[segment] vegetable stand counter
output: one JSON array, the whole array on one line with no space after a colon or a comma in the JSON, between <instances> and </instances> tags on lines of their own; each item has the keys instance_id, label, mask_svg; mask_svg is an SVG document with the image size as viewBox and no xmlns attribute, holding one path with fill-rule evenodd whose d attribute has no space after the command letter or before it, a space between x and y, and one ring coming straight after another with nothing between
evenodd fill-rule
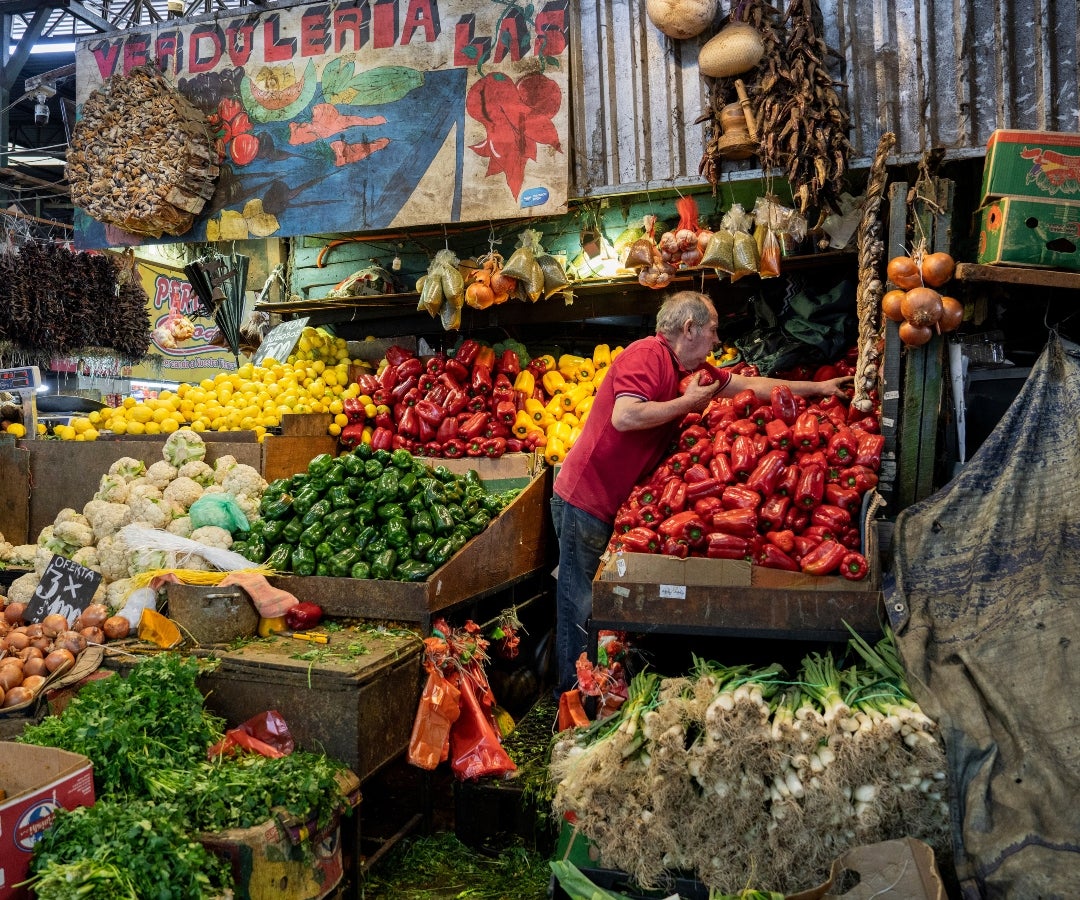
<instances>
[{"instance_id":1,"label":"vegetable stand counter","mask_svg":"<svg viewBox=\"0 0 1080 900\"><path fill-rule=\"evenodd\" d=\"M302 600L319 604L328 616L369 618L418 623L425 634L429 633L431 620L475 600L498 593L540 572L547 564L548 499L550 495L550 470L543 467L534 472L535 461L529 454L509 454L498 459L437 460L455 473L476 469L486 490L498 492L519 486L521 492L503 512L424 582L412 582L308 576L277 576L271 582Z\"/></svg>"}]
</instances>

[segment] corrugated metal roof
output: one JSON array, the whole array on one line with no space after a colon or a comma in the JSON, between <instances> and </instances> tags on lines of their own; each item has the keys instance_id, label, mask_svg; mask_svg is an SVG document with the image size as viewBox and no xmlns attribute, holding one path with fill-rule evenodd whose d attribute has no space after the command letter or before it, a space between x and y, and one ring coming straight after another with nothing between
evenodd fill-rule
<instances>
[{"instance_id":1,"label":"corrugated metal roof","mask_svg":"<svg viewBox=\"0 0 1080 900\"><path fill-rule=\"evenodd\" d=\"M844 59L844 72L835 71L846 87L852 121L853 167L869 165L881 134L891 130L897 135L896 158L913 161L931 147L945 147L951 157L982 155L990 132L1000 127L1075 132L1080 126L1078 91L1078 3L1045 0L820 0L826 40ZM699 166L709 132L694 122L707 106L707 87L697 70L697 51L716 29L689 41L670 41L647 19L645 0L579 0L572 61L573 127L572 183L578 196L700 184ZM725 170L750 174L761 173L752 162L726 165Z\"/></svg>"}]
</instances>

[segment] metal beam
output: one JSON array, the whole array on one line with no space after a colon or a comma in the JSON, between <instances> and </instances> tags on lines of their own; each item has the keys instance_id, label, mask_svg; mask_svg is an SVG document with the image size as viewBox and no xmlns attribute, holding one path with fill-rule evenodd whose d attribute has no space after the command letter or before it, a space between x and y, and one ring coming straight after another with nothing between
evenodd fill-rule
<instances>
[{"instance_id":1,"label":"metal beam","mask_svg":"<svg viewBox=\"0 0 1080 900\"><path fill-rule=\"evenodd\" d=\"M103 32L113 31L116 30L114 26L106 20L86 8L82 3L77 0L65 0L64 5L70 15Z\"/></svg>"},{"instance_id":2,"label":"metal beam","mask_svg":"<svg viewBox=\"0 0 1080 900\"><path fill-rule=\"evenodd\" d=\"M40 35L51 13L50 8L38 7L9 60L4 64L2 76L4 84L10 88L26 61L33 46Z\"/></svg>"}]
</instances>

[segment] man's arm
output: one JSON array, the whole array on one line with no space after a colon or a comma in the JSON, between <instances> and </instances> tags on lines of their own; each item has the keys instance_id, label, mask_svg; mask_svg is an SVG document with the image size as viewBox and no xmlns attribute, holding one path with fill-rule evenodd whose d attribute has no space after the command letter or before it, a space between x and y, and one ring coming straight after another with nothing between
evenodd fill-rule
<instances>
[{"instance_id":1,"label":"man's arm","mask_svg":"<svg viewBox=\"0 0 1080 900\"><path fill-rule=\"evenodd\" d=\"M695 374L684 394L669 401L649 401L635 396L623 395L615 399L611 417L613 427L618 431L630 431L646 429L660 425L682 417L691 412L700 412L717 392L718 384L703 385L699 383L700 374Z\"/></svg>"},{"instance_id":2,"label":"man's arm","mask_svg":"<svg viewBox=\"0 0 1080 900\"><path fill-rule=\"evenodd\" d=\"M786 384L795 396L806 398L825 397L831 396L846 397L846 390L853 386L853 376L842 376L825 381L789 381L758 376L741 376L733 374L727 386L720 392L720 396L730 397L743 390L752 390L760 401L768 402L772 388L778 385Z\"/></svg>"}]
</instances>

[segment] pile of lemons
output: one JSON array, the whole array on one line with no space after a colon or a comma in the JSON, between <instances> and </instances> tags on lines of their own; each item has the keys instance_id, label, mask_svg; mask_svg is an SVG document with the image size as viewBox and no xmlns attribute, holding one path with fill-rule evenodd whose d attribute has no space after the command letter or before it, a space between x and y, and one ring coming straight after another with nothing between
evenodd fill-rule
<instances>
[{"instance_id":1,"label":"pile of lemons","mask_svg":"<svg viewBox=\"0 0 1080 900\"><path fill-rule=\"evenodd\" d=\"M254 431L261 442L268 429L279 426L283 415L290 413L327 413L333 416L328 433L337 436L348 420L342 411L344 399L357 396L360 388L349 380L350 360L346 341L320 328L305 327L293 352L284 363L268 357L258 366L247 363L232 373L220 372L212 379L180 384L175 391L162 391L156 398L139 401L127 397L119 407L102 409L53 428L54 435L64 440L95 440L103 430L122 435L169 434L184 425L198 432Z\"/></svg>"}]
</instances>

